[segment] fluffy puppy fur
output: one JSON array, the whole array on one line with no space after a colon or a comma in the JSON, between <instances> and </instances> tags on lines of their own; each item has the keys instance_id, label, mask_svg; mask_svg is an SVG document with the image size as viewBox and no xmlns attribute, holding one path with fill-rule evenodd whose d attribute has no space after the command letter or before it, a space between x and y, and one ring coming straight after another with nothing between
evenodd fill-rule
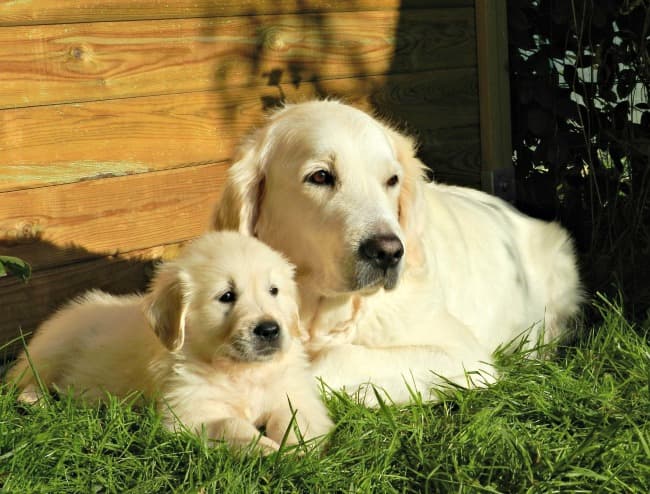
<instances>
[{"instance_id":1,"label":"fluffy puppy fur","mask_svg":"<svg viewBox=\"0 0 650 494\"><path fill-rule=\"evenodd\" d=\"M40 399L39 381L48 388L71 392L89 402L103 401L108 392L121 398L140 391L145 398L157 400L166 425L173 430L178 421L197 433L205 430L207 437L241 447L259 439L258 445L268 452L277 450L286 430L288 444L296 444L299 439L292 424L294 420L302 436L307 439L326 434L332 425L319 395L301 344L293 267L279 254L255 239L230 232L205 234L188 245L177 259L161 265L147 295L115 296L97 291L90 292L61 310L41 326L9 374L7 379L19 386L21 400L31 402ZM260 436L258 427L265 427L266 436Z\"/></svg>"},{"instance_id":2,"label":"fluffy puppy fur","mask_svg":"<svg viewBox=\"0 0 650 494\"><path fill-rule=\"evenodd\" d=\"M416 158L414 141L360 110L335 101L311 101L282 108L243 144L238 160L231 167L222 198L215 211L213 227L218 230L233 229L258 238L286 255L296 265L300 299L300 316L309 335L308 349L313 357L315 371L329 386L356 390L369 381L384 389L395 402L409 401L413 387L427 396L432 387L450 380L461 385L479 384L492 380L492 353L496 348L523 337L526 347L564 337L582 299L572 240L561 226L527 217L502 200L476 190L426 182L423 164ZM373 392L365 394L367 404L375 404ZM484 371L482 376L467 376L474 371Z\"/></svg>"}]
</instances>

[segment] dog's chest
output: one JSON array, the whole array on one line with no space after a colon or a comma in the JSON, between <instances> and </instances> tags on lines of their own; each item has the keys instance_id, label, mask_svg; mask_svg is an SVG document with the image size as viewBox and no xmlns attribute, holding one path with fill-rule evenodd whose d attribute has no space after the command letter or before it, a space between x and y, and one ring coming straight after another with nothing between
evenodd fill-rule
<instances>
[{"instance_id":1,"label":"dog's chest","mask_svg":"<svg viewBox=\"0 0 650 494\"><path fill-rule=\"evenodd\" d=\"M215 396L226 397L226 400L238 416L241 416L251 423L260 424L264 423L269 411L274 407L273 391L275 387L273 373L249 372L245 372L240 375L232 376L228 383L221 382L217 389L214 390ZM222 385L226 384L226 390Z\"/></svg>"}]
</instances>

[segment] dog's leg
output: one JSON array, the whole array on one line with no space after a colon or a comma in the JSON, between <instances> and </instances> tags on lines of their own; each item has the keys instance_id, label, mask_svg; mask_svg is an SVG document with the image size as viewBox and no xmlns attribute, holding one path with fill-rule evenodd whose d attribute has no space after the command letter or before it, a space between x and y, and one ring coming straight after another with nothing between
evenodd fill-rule
<instances>
[{"instance_id":1,"label":"dog's leg","mask_svg":"<svg viewBox=\"0 0 650 494\"><path fill-rule=\"evenodd\" d=\"M304 434L307 429L308 425L303 419L302 414L295 413L294 415L288 405L281 409L277 409L272 412L269 420L266 425L266 435L281 444L286 434L285 444L290 445L294 445L299 443L299 437L295 430L296 425L300 431L300 435ZM292 423L292 419L295 415L295 422Z\"/></svg>"},{"instance_id":2,"label":"dog's leg","mask_svg":"<svg viewBox=\"0 0 650 494\"><path fill-rule=\"evenodd\" d=\"M42 373L38 372L32 365L31 360L24 352L9 371L6 377L7 382L11 383L19 389L18 401L27 404L35 404L41 401L44 392L41 388L41 384L45 387L49 387L52 380L52 376L56 371L56 365L47 366L43 364L44 372Z\"/></svg>"},{"instance_id":3,"label":"dog's leg","mask_svg":"<svg viewBox=\"0 0 650 494\"><path fill-rule=\"evenodd\" d=\"M301 438L307 441L314 438L326 435L332 429L333 424L328 415L327 409L315 392L313 396L307 396L293 393L288 399L286 406L273 410L266 425L267 436L281 444L286 434L286 444L291 445L298 444ZM295 431L296 426L299 432Z\"/></svg>"},{"instance_id":4,"label":"dog's leg","mask_svg":"<svg viewBox=\"0 0 650 494\"><path fill-rule=\"evenodd\" d=\"M495 372L491 365L490 355L454 356L435 346L410 346L383 348L370 348L358 345L347 344L336 346L323 350L313 362L313 372L316 377L322 378L325 384L334 390L342 389L349 393L359 393L359 399L368 406L375 406L379 403L372 385L386 402L406 403L412 400L412 392L420 393L424 400L434 400L438 397L434 388L443 388L449 384L464 387L484 386L495 380Z\"/></svg>"},{"instance_id":5,"label":"dog's leg","mask_svg":"<svg viewBox=\"0 0 650 494\"><path fill-rule=\"evenodd\" d=\"M207 435L210 439L217 440L224 440L230 445L237 448L242 449L246 448L254 443L257 448L261 449L264 454L269 454L279 450L279 444L268 437L262 435L254 425L247 421L237 417L229 417L211 422L205 425Z\"/></svg>"}]
</instances>

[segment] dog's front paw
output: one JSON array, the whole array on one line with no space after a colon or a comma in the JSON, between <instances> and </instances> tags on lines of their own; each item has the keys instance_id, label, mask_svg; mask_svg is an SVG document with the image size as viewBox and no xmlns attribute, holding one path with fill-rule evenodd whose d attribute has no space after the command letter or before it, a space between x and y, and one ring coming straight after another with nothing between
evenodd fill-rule
<instances>
[{"instance_id":1,"label":"dog's front paw","mask_svg":"<svg viewBox=\"0 0 650 494\"><path fill-rule=\"evenodd\" d=\"M265 456L280 451L280 444L266 436L261 436L257 441L253 443L253 450L256 450L260 452Z\"/></svg>"},{"instance_id":2,"label":"dog's front paw","mask_svg":"<svg viewBox=\"0 0 650 494\"><path fill-rule=\"evenodd\" d=\"M28 405L42 404L43 395L41 391L38 387L29 385L25 389L21 391L17 398L18 402Z\"/></svg>"}]
</instances>

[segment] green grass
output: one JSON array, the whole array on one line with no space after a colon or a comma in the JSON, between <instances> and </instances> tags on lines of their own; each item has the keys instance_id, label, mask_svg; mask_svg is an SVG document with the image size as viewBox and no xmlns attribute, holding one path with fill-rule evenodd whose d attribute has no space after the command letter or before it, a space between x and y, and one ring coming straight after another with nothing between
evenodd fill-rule
<instances>
[{"instance_id":1,"label":"green grass","mask_svg":"<svg viewBox=\"0 0 650 494\"><path fill-rule=\"evenodd\" d=\"M543 361L525 359L521 354L502 358L503 379L487 390L450 390L439 404L417 403L404 407L389 406L371 410L360 406L346 396L334 396L327 401L337 425L326 452L288 453L266 457L233 453L223 446L209 447L193 435L166 433L152 408L138 409L116 401L99 409L84 408L64 397L47 407L22 407L16 404L14 392L3 387L0 391L0 491L13 493L116 492L153 493L176 492L234 493L243 492L555 492L650 492L650 346L644 329L628 325L617 307L604 302L602 326L588 330L576 345L562 350L561 357Z\"/></svg>"}]
</instances>

